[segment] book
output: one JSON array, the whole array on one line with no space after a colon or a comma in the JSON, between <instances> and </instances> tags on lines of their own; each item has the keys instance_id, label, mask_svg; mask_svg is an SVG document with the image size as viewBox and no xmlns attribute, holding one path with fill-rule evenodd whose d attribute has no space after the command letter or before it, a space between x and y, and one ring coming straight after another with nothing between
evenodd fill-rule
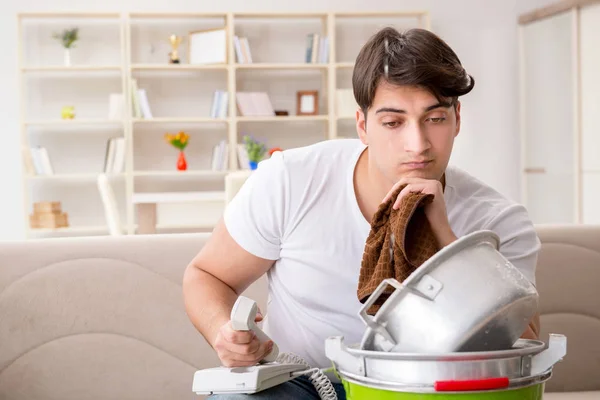
<instances>
[{"instance_id":1,"label":"book","mask_svg":"<svg viewBox=\"0 0 600 400\"><path fill-rule=\"evenodd\" d=\"M222 171L228 169L228 151L229 153L228 145L225 140L221 140L218 144L214 146L212 158L211 163L211 169L214 171Z\"/></svg>"},{"instance_id":2,"label":"book","mask_svg":"<svg viewBox=\"0 0 600 400\"><path fill-rule=\"evenodd\" d=\"M126 155L126 151L125 138L122 137L118 138L112 138L107 141L104 167L103 171L107 174L118 174L124 172L125 166Z\"/></svg>"},{"instance_id":3,"label":"book","mask_svg":"<svg viewBox=\"0 0 600 400\"><path fill-rule=\"evenodd\" d=\"M228 92L221 90L216 90L213 96L213 100L211 108L211 112L210 114L211 118L227 118L228 112L227 108L228 106Z\"/></svg>"},{"instance_id":4,"label":"book","mask_svg":"<svg viewBox=\"0 0 600 400\"><path fill-rule=\"evenodd\" d=\"M238 109L242 116L275 116L275 112L267 92L237 92L236 97Z\"/></svg>"},{"instance_id":5,"label":"book","mask_svg":"<svg viewBox=\"0 0 600 400\"><path fill-rule=\"evenodd\" d=\"M29 148L29 153L30 157L25 156L25 162L28 167L26 168L33 166L33 170L36 175L50 175L54 174L53 168L48 152L46 148L39 146Z\"/></svg>"}]
</instances>

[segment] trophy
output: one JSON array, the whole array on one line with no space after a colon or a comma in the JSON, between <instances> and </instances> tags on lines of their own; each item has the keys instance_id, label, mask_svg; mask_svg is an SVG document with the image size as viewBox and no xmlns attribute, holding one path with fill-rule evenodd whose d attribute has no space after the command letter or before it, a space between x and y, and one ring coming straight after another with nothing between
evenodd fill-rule
<instances>
[{"instance_id":1,"label":"trophy","mask_svg":"<svg viewBox=\"0 0 600 400\"><path fill-rule=\"evenodd\" d=\"M171 60L169 60L171 64L179 64L180 62L179 56L178 53L178 48L181 43L183 37L172 34L169 38L170 43L173 50L169 53L170 59Z\"/></svg>"}]
</instances>

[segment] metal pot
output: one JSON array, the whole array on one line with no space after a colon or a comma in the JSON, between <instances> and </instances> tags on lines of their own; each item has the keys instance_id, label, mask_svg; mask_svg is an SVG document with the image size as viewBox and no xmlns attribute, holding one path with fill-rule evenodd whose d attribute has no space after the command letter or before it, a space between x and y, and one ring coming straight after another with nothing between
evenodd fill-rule
<instances>
[{"instance_id":1,"label":"metal pot","mask_svg":"<svg viewBox=\"0 0 600 400\"><path fill-rule=\"evenodd\" d=\"M542 398L545 383L551 376L553 366L566 355L566 336L552 334L547 345L540 341L519 339L511 349L501 351L428 354L416 353L396 353L361 350L356 345L348 347L343 344L343 337L337 336L328 338L325 345L326 355L333 363L338 376L344 384L348 400L386 399L401 400L488 399L537 400Z\"/></svg>"},{"instance_id":2,"label":"metal pot","mask_svg":"<svg viewBox=\"0 0 600 400\"><path fill-rule=\"evenodd\" d=\"M526 329L538 306L538 293L529 280L498 251L499 239L493 231L478 231L463 237L442 249L418 268L401 284L393 279L384 280L361 308L359 315L367 327L361 342L361 349L396 352L433 353L445 353L469 351L489 351L510 349ZM367 315L367 310L385 290L388 284L396 288L374 316Z\"/></svg>"}]
</instances>

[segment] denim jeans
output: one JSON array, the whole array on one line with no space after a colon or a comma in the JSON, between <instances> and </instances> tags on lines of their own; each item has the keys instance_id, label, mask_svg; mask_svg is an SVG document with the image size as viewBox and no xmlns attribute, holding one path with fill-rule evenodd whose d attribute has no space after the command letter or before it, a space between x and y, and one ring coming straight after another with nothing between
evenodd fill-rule
<instances>
[{"instance_id":1,"label":"denim jeans","mask_svg":"<svg viewBox=\"0 0 600 400\"><path fill-rule=\"evenodd\" d=\"M226 394L212 395L207 398L210 400L320 400L318 393L312 384L306 376L299 377L284 383L254 394ZM345 400L346 398L344 389L342 384L334 383L333 386L337 394L338 400Z\"/></svg>"}]
</instances>

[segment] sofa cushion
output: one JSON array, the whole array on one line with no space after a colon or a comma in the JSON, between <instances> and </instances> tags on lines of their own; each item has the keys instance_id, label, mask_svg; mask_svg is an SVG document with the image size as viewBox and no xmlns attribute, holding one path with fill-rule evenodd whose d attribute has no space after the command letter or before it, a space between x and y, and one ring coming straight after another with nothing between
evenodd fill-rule
<instances>
[{"instance_id":1,"label":"sofa cushion","mask_svg":"<svg viewBox=\"0 0 600 400\"><path fill-rule=\"evenodd\" d=\"M557 393L559 392L551 393L544 393L544 400L600 400L600 391L594 391L592 392L573 392Z\"/></svg>"},{"instance_id":2,"label":"sofa cushion","mask_svg":"<svg viewBox=\"0 0 600 400\"><path fill-rule=\"evenodd\" d=\"M182 281L184 269L201 248L208 236L201 234L162 235L52 239L0 244L0 348L0 398L4 400L21 399L112 399L141 398L145 399L196 398L191 390L195 370L219 365L216 355L190 321L185 312L182 297ZM256 299L264 311L267 291L260 280L247 291L246 295Z\"/></svg>"},{"instance_id":3,"label":"sofa cushion","mask_svg":"<svg viewBox=\"0 0 600 400\"><path fill-rule=\"evenodd\" d=\"M553 376L547 385L547 391L554 392L600 391L600 305L600 226L584 225L569 225L563 226L543 225L536 228L542 243L536 276L540 300L541 324L541 339L546 341L550 333L566 334L567 338L567 354L564 360L555 366Z\"/></svg>"}]
</instances>

